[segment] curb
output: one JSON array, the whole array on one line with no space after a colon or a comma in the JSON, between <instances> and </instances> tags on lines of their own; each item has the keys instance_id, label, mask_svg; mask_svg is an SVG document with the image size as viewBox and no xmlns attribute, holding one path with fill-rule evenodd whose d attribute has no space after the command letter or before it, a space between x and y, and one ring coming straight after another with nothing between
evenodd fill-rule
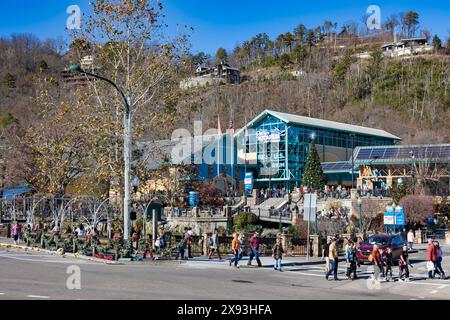
<instances>
[{"instance_id":1,"label":"curb","mask_svg":"<svg viewBox=\"0 0 450 320\"><path fill-rule=\"evenodd\" d=\"M12 248L13 249L17 249L27 251L32 251L44 253L51 255L57 255L63 257L65 256L70 257L77 259L85 260L90 261L112 265L119 265L124 264L116 261L112 261L95 258L82 255L78 255L73 253L69 253L59 254L55 251L52 251L45 249L34 247L30 247L22 245L18 245L5 243L0 243L0 247L3 247L8 249Z\"/></svg>"},{"instance_id":2,"label":"curb","mask_svg":"<svg viewBox=\"0 0 450 320\"><path fill-rule=\"evenodd\" d=\"M160 259L141 261L120 262L118 261L101 259L93 257L78 254L70 253L59 254L55 251L52 251L45 249L34 247L29 247L25 245L18 245L6 243L1 243L0 241L0 246L9 249L17 249L25 251L25 252L30 251L45 253L51 255L65 257L70 257L76 259L78 259L111 265L145 265L151 263L166 262L164 263L171 262L176 264L180 264L184 261L176 260L164 259Z\"/></svg>"}]
</instances>

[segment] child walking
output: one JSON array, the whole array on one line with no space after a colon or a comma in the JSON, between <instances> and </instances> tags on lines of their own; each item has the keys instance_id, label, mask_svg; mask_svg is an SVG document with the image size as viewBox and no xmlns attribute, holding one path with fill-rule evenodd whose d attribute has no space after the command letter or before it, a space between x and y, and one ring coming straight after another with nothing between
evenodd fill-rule
<instances>
[{"instance_id":1,"label":"child walking","mask_svg":"<svg viewBox=\"0 0 450 320\"><path fill-rule=\"evenodd\" d=\"M282 269L281 267L282 255L284 254L284 250L281 243L281 239L279 238L277 238L275 246L273 248L273 252L272 256L275 260L274 270L279 270L281 273Z\"/></svg>"}]
</instances>

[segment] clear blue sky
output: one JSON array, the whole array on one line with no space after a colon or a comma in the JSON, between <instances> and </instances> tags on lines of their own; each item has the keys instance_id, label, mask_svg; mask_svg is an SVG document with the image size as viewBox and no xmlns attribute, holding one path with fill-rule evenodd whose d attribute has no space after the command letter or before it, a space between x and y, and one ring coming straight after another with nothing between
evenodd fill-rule
<instances>
[{"instance_id":1,"label":"clear blue sky","mask_svg":"<svg viewBox=\"0 0 450 320\"><path fill-rule=\"evenodd\" d=\"M315 27L327 19L341 24L350 21L361 21L369 5L375 4L381 7L382 20L391 14L412 10L417 11L420 15L421 26L429 28L433 34L438 34L444 42L450 35L450 0L400 0L394 1L376 0L368 1L364 0L326 1L278 0L273 1L261 0L228 0L224 1L208 0L164 0L165 11L169 25L173 26L177 23L182 24L187 24L195 28L192 34L193 52L204 51L213 54L218 47L229 49L260 32L266 32L272 39L281 33L292 30L297 24L302 23L309 27ZM42 39L51 37L66 36L65 26L68 15L65 11L69 5L78 4L85 11L89 9L88 0L17 0L11 1L1 0L0 5L0 36L7 36L13 33L32 33Z\"/></svg>"}]
</instances>

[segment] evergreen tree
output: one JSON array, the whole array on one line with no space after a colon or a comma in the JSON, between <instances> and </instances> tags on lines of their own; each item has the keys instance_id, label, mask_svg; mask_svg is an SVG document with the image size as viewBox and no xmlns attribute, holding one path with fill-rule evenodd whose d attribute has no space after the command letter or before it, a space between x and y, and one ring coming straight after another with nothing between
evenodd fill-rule
<instances>
[{"instance_id":1,"label":"evergreen tree","mask_svg":"<svg viewBox=\"0 0 450 320\"><path fill-rule=\"evenodd\" d=\"M41 60L39 64L39 72L41 72L41 73L46 71L48 69L48 65L45 60Z\"/></svg>"},{"instance_id":2,"label":"evergreen tree","mask_svg":"<svg viewBox=\"0 0 450 320\"><path fill-rule=\"evenodd\" d=\"M310 187L314 190L323 190L325 183L324 175L322 169L319 155L316 147L314 142L313 142L309 151L303 175L302 184L303 186Z\"/></svg>"},{"instance_id":3,"label":"evergreen tree","mask_svg":"<svg viewBox=\"0 0 450 320\"><path fill-rule=\"evenodd\" d=\"M413 11L409 11L404 15L402 20L403 26L404 31L405 31L407 36L411 38L415 35L417 28L419 24L419 15L418 13Z\"/></svg>"},{"instance_id":4,"label":"evergreen tree","mask_svg":"<svg viewBox=\"0 0 450 320\"><path fill-rule=\"evenodd\" d=\"M300 24L294 29L294 33L295 39L301 43L303 43L307 32L307 29L305 25L301 24Z\"/></svg>"},{"instance_id":5,"label":"evergreen tree","mask_svg":"<svg viewBox=\"0 0 450 320\"><path fill-rule=\"evenodd\" d=\"M6 73L6 76L5 74L3 82L6 87L12 89L16 87L16 80L14 76L10 73Z\"/></svg>"},{"instance_id":6,"label":"evergreen tree","mask_svg":"<svg viewBox=\"0 0 450 320\"><path fill-rule=\"evenodd\" d=\"M226 63L228 59L228 56L226 50L223 48L219 48L216 53L216 64L221 64L222 62Z\"/></svg>"},{"instance_id":7,"label":"evergreen tree","mask_svg":"<svg viewBox=\"0 0 450 320\"><path fill-rule=\"evenodd\" d=\"M442 45L442 41L441 40L438 36L439 35L435 35L432 41L432 45L437 52L440 48L441 50Z\"/></svg>"}]
</instances>

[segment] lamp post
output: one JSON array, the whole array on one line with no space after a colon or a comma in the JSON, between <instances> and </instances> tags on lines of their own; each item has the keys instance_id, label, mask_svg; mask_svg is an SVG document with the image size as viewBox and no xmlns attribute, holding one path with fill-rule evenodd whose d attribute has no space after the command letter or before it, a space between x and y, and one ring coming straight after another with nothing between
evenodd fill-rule
<instances>
[{"instance_id":1,"label":"lamp post","mask_svg":"<svg viewBox=\"0 0 450 320\"><path fill-rule=\"evenodd\" d=\"M69 72L75 73L79 73L99 79L104 81L108 83L114 87L122 98L125 110L123 122L124 122L124 205L123 209L124 213L124 239L128 241L130 229L129 225L130 223L130 181L131 159L131 145L132 141L131 132L131 113L129 103L127 98L122 90L112 81L106 78L99 75L88 72L82 69L80 65L74 64L69 67Z\"/></svg>"},{"instance_id":2,"label":"lamp post","mask_svg":"<svg viewBox=\"0 0 450 320\"><path fill-rule=\"evenodd\" d=\"M412 161L411 168L411 174L413 186L413 190L412 191L414 195L415 193L415 158L414 151L411 150L409 153Z\"/></svg>"},{"instance_id":3,"label":"lamp post","mask_svg":"<svg viewBox=\"0 0 450 320\"><path fill-rule=\"evenodd\" d=\"M362 200L360 196L357 200L358 205L359 221L358 219L359 223L359 232L362 232Z\"/></svg>"},{"instance_id":4,"label":"lamp post","mask_svg":"<svg viewBox=\"0 0 450 320\"><path fill-rule=\"evenodd\" d=\"M351 189L354 189L354 146L355 148L354 143L355 135L356 134L352 133L350 135L352 138L352 153L351 157L352 169L351 173L352 175Z\"/></svg>"}]
</instances>

